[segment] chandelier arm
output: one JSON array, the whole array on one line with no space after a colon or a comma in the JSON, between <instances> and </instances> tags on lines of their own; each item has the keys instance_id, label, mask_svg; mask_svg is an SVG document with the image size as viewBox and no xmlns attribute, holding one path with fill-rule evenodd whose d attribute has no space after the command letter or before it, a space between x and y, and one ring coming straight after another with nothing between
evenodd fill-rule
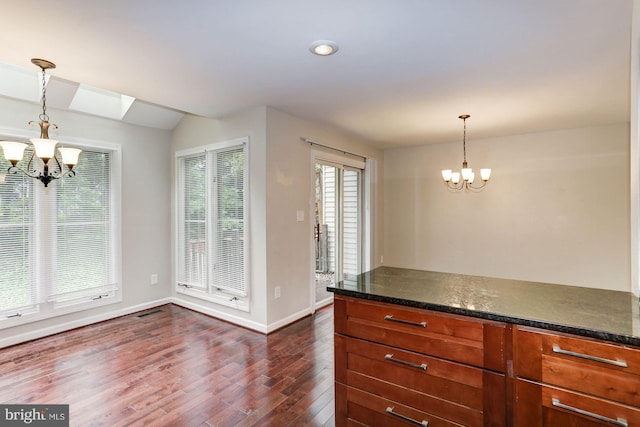
<instances>
[{"instance_id":1,"label":"chandelier arm","mask_svg":"<svg viewBox=\"0 0 640 427\"><path fill-rule=\"evenodd\" d=\"M16 165L12 165L7 169L7 173L12 174L18 174L16 173L21 172L25 175L31 178L39 179L39 178L42 174L38 171L33 171L38 173L36 174L28 171Z\"/></svg>"},{"instance_id":2,"label":"chandelier arm","mask_svg":"<svg viewBox=\"0 0 640 427\"><path fill-rule=\"evenodd\" d=\"M464 185L464 181L460 181L459 184L454 184L453 182L449 181L448 182L444 182L445 186L451 191L459 191L463 189Z\"/></svg>"},{"instance_id":3,"label":"chandelier arm","mask_svg":"<svg viewBox=\"0 0 640 427\"><path fill-rule=\"evenodd\" d=\"M59 179L66 177L71 177L75 176L75 171L71 170L64 172L58 171L58 174L54 173L50 174L45 170L45 174L41 174L40 176L34 177L39 180L43 183L46 188L51 181Z\"/></svg>"},{"instance_id":4,"label":"chandelier arm","mask_svg":"<svg viewBox=\"0 0 640 427\"><path fill-rule=\"evenodd\" d=\"M56 162L58 165L58 169L50 173L49 170L48 163L45 163L44 169L44 173L42 173L35 178L42 182L46 188L51 181L63 178L63 177L67 176L67 172L64 172L61 166L60 167L60 163L56 158ZM72 174L68 176L73 176Z\"/></svg>"},{"instance_id":5,"label":"chandelier arm","mask_svg":"<svg viewBox=\"0 0 640 427\"><path fill-rule=\"evenodd\" d=\"M469 183L468 187L473 190L478 190L482 189L487 185L488 181L484 180L483 180L482 184L478 186L474 186L470 184Z\"/></svg>"},{"instance_id":6,"label":"chandelier arm","mask_svg":"<svg viewBox=\"0 0 640 427\"><path fill-rule=\"evenodd\" d=\"M448 181L443 182L447 189L451 191L478 191L484 188L488 183L488 181L483 180L480 185L475 186L467 181L462 180L457 184L452 183L454 182Z\"/></svg>"},{"instance_id":7,"label":"chandelier arm","mask_svg":"<svg viewBox=\"0 0 640 427\"><path fill-rule=\"evenodd\" d=\"M17 174L20 172L29 177L41 181L46 188L51 181L67 177L75 177L77 172L72 169L65 171L63 166L57 158L56 161L58 168L51 173L49 173L49 169L47 164L45 163L44 172L38 171L31 168L33 154L29 162L27 169L23 169L16 164L11 166L7 169L7 174Z\"/></svg>"},{"instance_id":8,"label":"chandelier arm","mask_svg":"<svg viewBox=\"0 0 640 427\"><path fill-rule=\"evenodd\" d=\"M45 188L49 186L47 185L53 180L59 178L54 177L51 175L42 175L37 178L37 179L41 181L44 185Z\"/></svg>"},{"instance_id":9,"label":"chandelier arm","mask_svg":"<svg viewBox=\"0 0 640 427\"><path fill-rule=\"evenodd\" d=\"M64 167L60 162L54 152L53 160L54 158L55 160L58 168L59 174L58 172L59 177L60 177L64 176ZM53 173L52 174L53 176Z\"/></svg>"},{"instance_id":10,"label":"chandelier arm","mask_svg":"<svg viewBox=\"0 0 640 427\"><path fill-rule=\"evenodd\" d=\"M64 170L64 165L55 157L54 157L57 167L51 172L49 172L49 166L45 163L43 171L38 171L32 168L33 160L35 156L35 152L31 154L31 155L28 163L26 169L20 167L16 164L9 167L6 171L10 174L16 174L20 172L31 178L35 178L45 183L45 187L53 180L65 177L72 177L76 175L76 173L73 169Z\"/></svg>"},{"instance_id":11,"label":"chandelier arm","mask_svg":"<svg viewBox=\"0 0 640 427\"><path fill-rule=\"evenodd\" d=\"M17 169L21 170L26 173L28 177L36 178L42 175L42 172L32 169L32 165L34 160L35 154L35 149L31 154L29 161L26 168L28 170L26 171L23 169L19 168ZM35 175L30 172L26 172L29 171L38 172Z\"/></svg>"}]
</instances>

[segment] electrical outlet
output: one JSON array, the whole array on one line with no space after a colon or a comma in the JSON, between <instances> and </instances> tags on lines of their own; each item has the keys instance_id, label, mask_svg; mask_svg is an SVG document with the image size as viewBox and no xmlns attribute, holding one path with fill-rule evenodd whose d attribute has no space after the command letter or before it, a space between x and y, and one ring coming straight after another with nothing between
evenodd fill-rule
<instances>
[{"instance_id":1,"label":"electrical outlet","mask_svg":"<svg viewBox=\"0 0 640 427\"><path fill-rule=\"evenodd\" d=\"M150 280L150 284L153 285L157 285L158 283L158 274L151 274Z\"/></svg>"},{"instance_id":2,"label":"electrical outlet","mask_svg":"<svg viewBox=\"0 0 640 427\"><path fill-rule=\"evenodd\" d=\"M383 256L380 256L380 264L383 264L384 262Z\"/></svg>"},{"instance_id":3,"label":"electrical outlet","mask_svg":"<svg viewBox=\"0 0 640 427\"><path fill-rule=\"evenodd\" d=\"M275 299L276 299L280 298L281 294L281 289L278 285L274 290L274 295Z\"/></svg>"}]
</instances>

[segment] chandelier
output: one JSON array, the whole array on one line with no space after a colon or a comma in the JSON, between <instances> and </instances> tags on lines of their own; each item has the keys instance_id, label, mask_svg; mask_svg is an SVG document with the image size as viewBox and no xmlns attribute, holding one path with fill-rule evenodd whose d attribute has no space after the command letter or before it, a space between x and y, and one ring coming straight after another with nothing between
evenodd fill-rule
<instances>
[{"instance_id":1,"label":"chandelier","mask_svg":"<svg viewBox=\"0 0 640 427\"><path fill-rule=\"evenodd\" d=\"M55 148L59 141L48 138L49 128L58 129L57 125L49 123L49 117L46 112L46 70L56 68L55 64L47 60L35 58L30 61L40 68L42 73L42 112L37 123L40 129L40 138L30 138L32 149L25 167L17 164L22 160L28 144L12 141L0 141L0 145L3 149L4 156L12 164L6 171L12 175L21 172L30 177L41 181L46 188L52 180L75 176L73 168L78 162L78 158L81 150L76 148L62 147ZM1 176L0 182L4 181L4 176ZM29 125L36 123L30 120Z\"/></svg>"},{"instance_id":2,"label":"chandelier","mask_svg":"<svg viewBox=\"0 0 640 427\"><path fill-rule=\"evenodd\" d=\"M450 169L442 170L442 177L447 188L452 191L458 191L481 190L486 186L490 178L491 173L491 169L480 169L480 175L482 182L474 186L475 174L471 168L469 168L466 159L466 120L471 116L469 115L465 114L458 117L464 121L463 146L463 160L461 172L454 172Z\"/></svg>"}]
</instances>

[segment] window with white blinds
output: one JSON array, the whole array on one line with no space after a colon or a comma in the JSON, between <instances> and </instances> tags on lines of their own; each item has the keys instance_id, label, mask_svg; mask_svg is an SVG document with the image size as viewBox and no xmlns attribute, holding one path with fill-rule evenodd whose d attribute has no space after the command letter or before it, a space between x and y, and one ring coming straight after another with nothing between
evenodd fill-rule
<instances>
[{"instance_id":1,"label":"window with white blinds","mask_svg":"<svg viewBox=\"0 0 640 427\"><path fill-rule=\"evenodd\" d=\"M188 286L206 289L207 285L206 263L207 245L207 194L206 189L207 185L207 156L204 152L198 155L181 159L183 178L181 189L183 203L180 236L182 255L179 265L179 281Z\"/></svg>"},{"instance_id":2,"label":"window with white blinds","mask_svg":"<svg viewBox=\"0 0 640 427\"><path fill-rule=\"evenodd\" d=\"M114 228L111 187L111 155L108 153L84 150L74 178L58 181L55 188L56 196L48 199L55 207L55 229L52 234L56 246L55 259L50 260L54 265L55 276L47 282L51 285L48 294L49 301L68 301L83 297L98 298L108 297L118 288L115 265Z\"/></svg>"},{"instance_id":3,"label":"window with white blinds","mask_svg":"<svg viewBox=\"0 0 640 427\"><path fill-rule=\"evenodd\" d=\"M39 302L39 291L35 285L36 273L33 267L35 263L35 248L34 241L35 229L33 184L34 180L23 175L6 174L4 183L0 184L0 318L6 318L26 310L33 309ZM0 163L0 169L5 170L9 167L9 163L3 159Z\"/></svg>"},{"instance_id":4,"label":"window with white blinds","mask_svg":"<svg viewBox=\"0 0 640 427\"><path fill-rule=\"evenodd\" d=\"M38 181L21 174L7 174L4 183L0 184L0 280L0 320L21 317L26 314L38 314L37 318L53 316L60 310L66 312L83 309L115 295L118 287L117 243L113 170L113 152L83 148L76 171L76 176L55 180L46 188ZM2 160L0 167L8 167Z\"/></svg>"},{"instance_id":5,"label":"window with white blinds","mask_svg":"<svg viewBox=\"0 0 640 427\"><path fill-rule=\"evenodd\" d=\"M237 307L237 300L248 297L246 227L247 203L247 139L246 138L177 153L178 167L178 226L177 282L179 291L217 302L232 301ZM216 295L228 295L216 299Z\"/></svg>"}]
</instances>

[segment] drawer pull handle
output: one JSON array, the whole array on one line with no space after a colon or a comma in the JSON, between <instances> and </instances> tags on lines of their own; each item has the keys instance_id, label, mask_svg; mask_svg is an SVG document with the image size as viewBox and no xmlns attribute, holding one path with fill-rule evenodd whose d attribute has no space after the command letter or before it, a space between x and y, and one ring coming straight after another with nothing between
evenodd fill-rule
<instances>
[{"instance_id":1,"label":"drawer pull handle","mask_svg":"<svg viewBox=\"0 0 640 427\"><path fill-rule=\"evenodd\" d=\"M387 407L386 410L387 413L394 416L414 424L426 427L428 426L428 421L424 420L422 421L418 421L408 417L395 412L393 407Z\"/></svg>"},{"instance_id":2,"label":"drawer pull handle","mask_svg":"<svg viewBox=\"0 0 640 427\"><path fill-rule=\"evenodd\" d=\"M557 344L554 344L552 349L555 353L577 357L589 360L608 364L616 366L621 367L627 368L628 366L627 362L623 360L612 360L586 354L578 353L561 349Z\"/></svg>"},{"instance_id":3,"label":"drawer pull handle","mask_svg":"<svg viewBox=\"0 0 640 427\"><path fill-rule=\"evenodd\" d=\"M563 409L583 415L602 421L610 423L617 426L624 427L628 427L628 424L626 420L621 418L613 419L597 414L567 405L563 404L558 399L554 398L552 400L552 405L557 407Z\"/></svg>"},{"instance_id":4,"label":"drawer pull handle","mask_svg":"<svg viewBox=\"0 0 640 427\"><path fill-rule=\"evenodd\" d=\"M394 362L425 371L427 370L427 364L424 363L420 365L405 361L400 359L394 358L392 354L386 354L384 359Z\"/></svg>"},{"instance_id":5,"label":"drawer pull handle","mask_svg":"<svg viewBox=\"0 0 640 427\"><path fill-rule=\"evenodd\" d=\"M417 322L401 319L395 318L391 315L386 315L384 318L385 320L395 322L426 328L427 324L427 322Z\"/></svg>"}]
</instances>

